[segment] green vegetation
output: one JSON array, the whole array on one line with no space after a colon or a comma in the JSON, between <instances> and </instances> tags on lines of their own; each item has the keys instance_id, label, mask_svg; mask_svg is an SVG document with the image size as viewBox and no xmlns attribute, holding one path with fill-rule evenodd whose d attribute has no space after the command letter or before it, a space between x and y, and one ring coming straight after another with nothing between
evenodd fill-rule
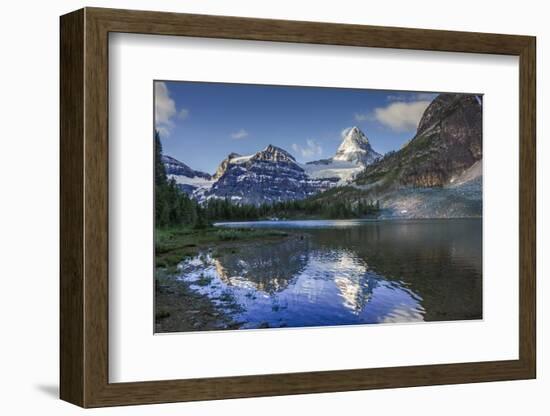
<instances>
[{"instance_id":1,"label":"green vegetation","mask_svg":"<svg viewBox=\"0 0 550 416\"><path fill-rule=\"evenodd\" d=\"M156 321L167 318L171 315L170 312L165 309L161 309L155 312L155 319Z\"/></svg>"},{"instance_id":2,"label":"green vegetation","mask_svg":"<svg viewBox=\"0 0 550 416\"><path fill-rule=\"evenodd\" d=\"M203 229L196 229L189 227L170 227L166 228L156 229L155 238L155 253L156 267L166 269L170 272L174 272L176 265L186 258L196 256L202 249L209 248L236 250L239 243L257 239L262 239L262 240L287 237L289 234L283 231L266 229L248 229L244 228L226 229L219 229L214 227L210 227Z\"/></svg>"},{"instance_id":3,"label":"green vegetation","mask_svg":"<svg viewBox=\"0 0 550 416\"><path fill-rule=\"evenodd\" d=\"M373 193L379 194L383 193L393 186L402 183L403 175L406 167L410 171L411 167L421 166L424 162L428 162L432 159L437 157L437 149L433 147L437 140L437 133L433 131L415 136L404 146L399 150L386 153L383 157L367 167L364 171L357 175L355 182L360 185L367 185L376 184L372 189Z\"/></svg>"},{"instance_id":4,"label":"green vegetation","mask_svg":"<svg viewBox=\"0 0 550 416\"><path fill-rule=\"evenodd\" d=\"M204 207L205 215L208 221L224 221L255 220L271 218L318 218L339 219L359 218L376 214L378 210L376 201L368 199L363 191L352 187L340 187L329 190L306 199L280 202L272 204L252 205L236 205L227 200L209 200Z\"/></svg>"},{"instance_id":5,"label":"green vegetation","mask_svg":"<svg viewBox=\"0 0 550 416\"><path fill-rule=\"evenodd\" d=\"M351 186L339 186L315 195L305 200L297 202L304 205L304 211L311 212L315 217L334 219L342 219L372 217L377 216L380 209L379 205L379 201L371 199L368 192Z\"/></svg>"},{"instance_id":6,"label":"green vegetation","mask_svg":"<svg viewBox=\"0 0 550 416\"><path fill-rule=\"evenodd\" d=\"M185 193L178 189L177 185L174 180L168 180L166 175L164 166L162 162L162 145L160 140L158 131L155 131L154 137L155 143L155 223L157 228L179 225L190 225L195 228L205 228L207 224L204 211L196 202L191 200Z\"/></svg>"},{"instance_id":7,"label":"green vegetation","mask_svg":"<svg viewBox=\"0 0 550 416\"><path fill-rule=\"evenodd\" d=\"M219 240L224 241L231 241L236 240L239 238L239 234L238 230L228 229L224 230L219 230L217 233Z\"/></svg>"}]
</instances>

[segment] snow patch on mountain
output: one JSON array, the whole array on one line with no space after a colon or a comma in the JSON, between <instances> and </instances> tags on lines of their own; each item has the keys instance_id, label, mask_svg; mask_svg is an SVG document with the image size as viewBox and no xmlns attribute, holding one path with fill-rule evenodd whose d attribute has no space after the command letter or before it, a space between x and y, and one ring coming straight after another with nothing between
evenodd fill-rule
<instances>
[{"instance_id":1,"label":"snow patch on mountain","mask_svg":"<svg viewBox=\"0 0 550 416\"><path fill-rule=\"evenodd\" d=\"M459 186L476 179L482 177L482 159L473 164L470 168L466 169L463 173L457 176L450 179L449 186L455 186L453 187Z\"/></svg>"},{"instance_id":2,"label":"snow patch on mountain","mask_svg":"<svg viewBox=\"0 0 550 416\"><path fill-rule=\"evenodd\" d=\"M199 177L197 178L211 179L211 175L207 173L195 170L191 168L182 162L172 157L163 154L162 159L162 163L164 164L166 175L182 176L192 178Z\"/></svg>"},{"instance_id":3,"label":"snow patch on mountain","mask_svg":"<svg viewBox=\"0 0 550 416\"><path fill-rule=\"evenodd\" d=\"M210 174L192 169L187 165L180 161L172 157L165 155L162 156L162 161L164 165L166 174L168 180L174 180L178 187L183 191L189 194L191 194L200 188L210 188L214 182L214 180Z\"/></svg>"},{"instance_id":4,"label":"snow patch on mountain","mask_svg":"<svg viewBox=\"0 0 550 416\"><path fill-rule=\"evenodd\" d=\"M330 161L327 163L309 163L301 165L310 178L315 179L333 179L337 180L338 184L343 184L352 180L356 174L363 170L363 166L357 164L353 162L345 161Z\"/></svg>"},{"instance_id":5,"label":"snow patch on mountain","mask_svg":"<svg viewBox=\"0 0 550 416\"><path fill-rule=\"evenodd\" d=\"M207 179L203 177L193 176L195 177L189 177L181 175L166 175L169 180L173 179L177 185L190 185L196 187L210 187L215 181L211 179Z\"/></svg>"}]
</instances>

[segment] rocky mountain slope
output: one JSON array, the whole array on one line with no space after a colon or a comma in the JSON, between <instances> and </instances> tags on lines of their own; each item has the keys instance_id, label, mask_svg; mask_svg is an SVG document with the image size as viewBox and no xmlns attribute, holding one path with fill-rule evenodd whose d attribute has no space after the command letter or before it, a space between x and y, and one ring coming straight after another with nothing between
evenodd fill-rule
<instances>
[{"instance_id":1,"label":"rocky mountain slope","mask_svg":"<svg viewBox=\"0 0 550 416\"><path fill-rule=\"evenodd\" d=\"M475 95L455 94L440 94L426 109L419 123L416 135L408 144L398 151L390 154L369 166L354 180L357 184L385 190L406 186L417 187L434 187L443 186L450 183L453 178L461 174L475 163L482 159L482 117L481 98Z\"/></svg>"},{"instance_id":2,"label":"rocky mountain slope","mask_svg":"<svg viewBox=\"0 0 550 416\"><path fill-rule=\"evenodd\" d=\"M214 177L216 180L209 190L205 191L201 197L208 198L228 198L237 203L257 204L284 201L304 198L331 186L331 180L323 180L311 179L291 154L276 146L270 145L251 156L242 156L235 154L230 154L220 165Z\"/></svg>"},{"instance_id":3,"label":"rocky mountain slope","mask_svg":"<svg viewBox=\"0 0 550 416\"><path fill-rule=\"evenodd\" d=\"M227 170L230 165L231 164L236 163L240 160L246 160L249 158L245 157L244 158L240 154L232 152L221 162L212 178L216 180L220 178Z\"/></svg>"},{"instance_id":4,"label":"rocky mountain slope","mask_svg":"<svg viewBox=\"0 0 550 416\"><path fill-rule=\"evenodd\" d=\"M165 167L166 175L182 176L186 177L191 178L197 177L205 179L211 179L211 175L207 173L195 170L194 170L185 164L176 159L169 156L163 155L162 157L162 161Z\"/></svg>"},{"instance_id":5,"label":"rocky mountain slope","mask_svg":"<svg viewBox=\"0 0 550 416\"><path fill-rule=\"evenodd\" d=\"M426 109L419 123L416 134L410 142L398 151L387 155L369 166L355 178L355 185L361 189L368 191L372 197L380 200L386 216L390 217L439 218L444 217L481 216L482 210L482 115L481 96L458 94L440 94Z\"/></svg>"},{"instance_id":6,"label":"rocky mountain slope","mask_svg":"<svg viewBox=\"0 0 550 416\"><path fill-rule=\"evenodd\" d=\"M162 155L162 161L164 165L166 174L168 179L173 179L180 189L190 194L198 188L211 185L212 181L212 177L210 174L192 169L187 165L180 161L167 155Z\"/></svg>"}]
</instances>

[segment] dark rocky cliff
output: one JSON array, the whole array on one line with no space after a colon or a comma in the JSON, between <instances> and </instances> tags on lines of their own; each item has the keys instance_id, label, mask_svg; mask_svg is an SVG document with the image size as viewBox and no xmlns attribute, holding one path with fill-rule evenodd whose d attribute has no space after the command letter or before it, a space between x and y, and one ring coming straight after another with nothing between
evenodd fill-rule
<instances>
[{"instance_id":1,"label":"dark rocky cliff","mask_svg":"<svg viewBox=\"0 0 550 416\"><path fill-rule=\"evenodd\" d=\"M416 134L411 141L400 150L390 154L366 168L356 179L358 185L367 185L381 192L402 187L439 187L448 184L476 162L482 159L482 113L481 96L466 94L440 94L426 109L420 121Z\"/></svg>"}]
</instances>

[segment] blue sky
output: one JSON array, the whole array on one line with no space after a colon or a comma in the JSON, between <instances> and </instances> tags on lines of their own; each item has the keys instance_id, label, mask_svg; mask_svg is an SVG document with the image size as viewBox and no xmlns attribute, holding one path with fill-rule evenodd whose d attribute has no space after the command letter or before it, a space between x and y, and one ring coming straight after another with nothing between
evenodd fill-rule
<instances>
[{"instance_id":1,"label":"blue sky","mask_svg":"<svg viewBox=\"0 0 550 416\"><path fill-rule=\"evenodd\" d=\"M155 81L155 127L159 130L164 152L197 170L213 173L221 161L232 151L244 155L254 153L272 144L287 150L301 163L333 156L342 139L341 131L356 124L367 135L373 148L380 153L398 149L414 136L417 124L425 108L437 94L432 93L330 88L276 86L170 81Z\"/></svg>"}]
</instances>

